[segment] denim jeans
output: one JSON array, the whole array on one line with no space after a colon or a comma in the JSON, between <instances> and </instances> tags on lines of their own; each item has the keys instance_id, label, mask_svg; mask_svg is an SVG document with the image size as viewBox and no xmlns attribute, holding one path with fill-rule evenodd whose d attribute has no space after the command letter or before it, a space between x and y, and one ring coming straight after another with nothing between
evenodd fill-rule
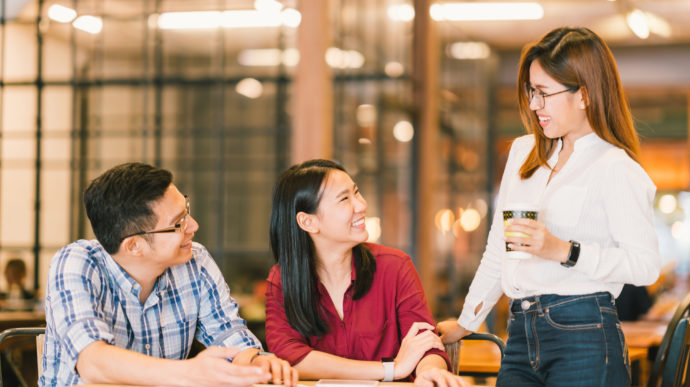
<instances>
[{"instance_id":1,"label":"denim jeans","mask_svg":"<svg viewBox=\"0 0 690 387\"><path fill-rule=\"evenodd\" d=\"M509 336L496 385L508 387L531 386L579 386L586 387L603 386L608 387L627 386L631 384L629 359L625 342L612 295L607 292L570 296L544 295L512 300L508 332Z\"/></svg>"}]
</instances>

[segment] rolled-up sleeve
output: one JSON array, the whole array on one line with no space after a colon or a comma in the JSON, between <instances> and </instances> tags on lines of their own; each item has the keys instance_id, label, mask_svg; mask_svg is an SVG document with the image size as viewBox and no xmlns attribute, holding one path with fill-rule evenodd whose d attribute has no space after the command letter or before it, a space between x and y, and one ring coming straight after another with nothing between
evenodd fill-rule
<instances>
[{"instance_id":1,"label":"rolled-up sleeve","mask_svg":"<svg viewBox=\"0 0 690 387\"><path fill-rule=\"evenodd\" d=\"M96 341L103 341L112 345L114 338L111 328L103 319L103 314L100 310L99 298L102 293L102 279L101 268L88 259L87 252L74 243L58 251L51 266L49 277L51 283L48 288L47 301L47 313L52 315L52 319L55 323L55 333L65 348L68 359L62 359L70 368L75 369L77 360L80 353L85 347Z\"/></svg>"},{"instance_id":2,"label":"rolled-up sleeve","mask_svg":"<svg viewBox=\"0 0 690 387\"><path fill-rule=\"evenodd\" d=\"M238 303L230 296L230 290L215 262L205 248L197 255L198 269L201 281L199 324L196 336L198 340L207 346L212 345L226 347L237 347L241 349L254 348L262 349L261 343L257 338L248 328L244 319L240 317Z\"/></svg>"}]
</instances>

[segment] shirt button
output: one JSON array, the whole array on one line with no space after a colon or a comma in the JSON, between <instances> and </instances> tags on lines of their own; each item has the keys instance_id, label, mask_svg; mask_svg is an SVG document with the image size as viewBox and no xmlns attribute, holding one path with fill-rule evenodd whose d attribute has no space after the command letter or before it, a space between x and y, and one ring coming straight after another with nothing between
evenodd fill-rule
<instances>
[{"instance_id":1,"label":"shirt button","mask_svg":"<svg viewBox=\"0 0 690 387\"><path fill-rule=\"evenodd\" d=\"M523 300L521 303L521 308L526 311L527 310L530 308L530 302L526 300Z\"/></svg>"},{"instance_id":2,"label":"shirt button","mask_svg":"<svg viewBox=\"0 0 690 387\"><path fill-rule=\"evenodd\" d=\"M146 344L145 347L148 351L150 348L150 344Z\"/></svg>"}]
</instances>

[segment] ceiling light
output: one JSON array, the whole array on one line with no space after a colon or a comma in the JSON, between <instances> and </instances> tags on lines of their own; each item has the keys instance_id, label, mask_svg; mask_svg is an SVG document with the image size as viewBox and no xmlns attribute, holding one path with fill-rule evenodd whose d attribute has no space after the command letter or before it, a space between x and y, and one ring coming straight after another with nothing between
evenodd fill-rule
<instances>
[{"instance_id":1,"label":"ceiling light","mask_svg":"<svg viewBox=\"0 0 690 387\"><path fill-rule=\"evenodd\" d=\"M635 35L642 39L648 38L650 33L645 14L639 9L635 9L627 14L626 19L627 23L629 27Z\"/></svg>"},{"instance_id":2,"label":"ceiling light","mask_svg":"<svg viewBox=\"0 0 690 387\"><path fill-rule=\"evenodd\" d=\"M83 31L93 34L97 34L101 32L103 25L102 18L89 15L82 15L75 19L72 24L74 27Z\"/></svg>"},{"instance_id":3,"label":"ceiling light","mask_svg":"<svg viewBox=\"0 0 690 387\"><path fill-rule=\"evenodd\" d=\"M170 12L161 14L158 19L158 27L161 29L209 29L221 27L230 28L247 28L278 27L282 25L289 27L297 27L301 21L301 14L296 9L286 9L280 12L270 12L251 10L223 11Z\"/></svg>"},{"instance_id":4,"label":"ceiling light","mask_svg":"<svg viewBox=\"0 0 690 387\"><path fill-rule=\"evenodd\" d=\"M656 34L665 38L670 38L672 33L671 29L671 25L664 19L654 14L649 13L645 13L646 19L648 23L650 31L655 34Z\"/></svg>"},{"instance_id":5,"label":"ceiling light","mask_svg":"<svg viewBox=\"0 0 690 387\"><path fill-rule=\"evenodd\" d=\"M449 56L456 59L466 60L467 59L485 59L489 57L491 52L490 48L485 42L457 42L448 46L447 51Z\"/></svg>"},{"instance_id":6,"label":"ceiling light","mask_svg":"<svg viewBox=\"0 0 690 387\"><path fill-rule=\"evenodd\" d=\"M385 64L384 71L389 77L394 77L392 78L398 77L404 74L404 67L400 62L392 61Z\"/></svg>"},{"instance_id":7,"label":"ceiling light","mask_svg":"<svg viewBox=\"0 0 690 387\"><path fill-rule=\"evenodd\" d=\"M390 5L387 9L387 14L389 18L394 21L399 21L408 22L414 19L415 15L414 9L411 5L407 4L398 4L396 5Z\"/></svg>"},{"instance_id":8,"label":"ceiling light","mask_svg":"<svg viewBox=\"0 0 690 387\"><path fill-rule=\"evenodd\" d=\"M543 18L544 12L540 4L533 2L459 2L455 3L451 3L433 4L430 9L431 18L439 22L444 20L451 21L510 20L535 20Z\"/></svg>"},{"instance_id":9,"label":"ceiling light","mask_svg":"<svg viewBox=\"0 0 690 387\"><path fill-rule=\"evenodd\" d=\"M394 125L393 130L393 135L396 140L404 143L408 142L412 140L414 136L414 127L410 122L405 120L401 120Z\"/></svg>"},{"instance_id":10,"label":"ceiling light","mask_svg":"<svg viewBox=\"0 0 690 387\"><path fill-rule=\"evenodd\" d=\"M287 27L294 28L298 27L301 22L301 13L295 9L289 8L281 11L281 16L282 24Z\"/></svg>"},{"instance_id":11,"label":"ceiling light","mask_svg":"<svg viewBox=\"0 0 690 387\"><path fill-rule=\"evenodd\" d=\"M365 62L364 56L359 52L355 50L342 50L336 47L331 47L326 50L325 57L326 61L330 67L342 69L351 68L361 68Z\"/></svg>"},{"instance_id":12,"label":"ceiling light","mask_svg":"<svg viewBox=\"0 0 690 387\"><path fill-rule=\"evenodd\" d=\"M48 17L52 20L62 23L68 23L73 21L77 16L77 12L70 8L57 4L53 4L48 10Z\"/></svg>"},{"instance_id":13,"label":"ceiling light","mask_svg":"<svg viewBox=\"0 0 690 387\"><path fill-rule=\"evenodd\" d=\"M159 28L164 30L169 29L200 29L219 28L221 21L221 13L217 11L199 11L197 12L172 12L162 13L158 18L157 23Z\"/></svg>"},{"instance_id":14,"label":"ceiling light","mask_svg":"<svg viewBox=\"0 0 690 387\"><path fill-rule=\"evenodd\" d=\"M281 10L283 6L280 2L273 0L254 0L254 6L257 11L264 12L277 12Z\"/></svg>"},{"instance_id":15,"label":"ceiling light","mask_svg":"<svg viewBox=\"0 0 690 387\"><path fill-rule=\"evenodd\" d=\"M263 92L263 87L261 83L257 80L253 78L245 78L238 82L235 89L237 93L251 99L257 98L261 96Z\"/></svg>"},{"instance_id":16,"label":"ceiling light","mask_svg":"<svg viewBox=\"0 0 690 387\"><path fill-rule=\"evenodd\" d=\"M292 67L297 65L300 57L297 49L293 48L282 50L275 48L268 48L266 49L245 49L239 52L238 57L238 63L243 66L262 66L266 67L277 66L281 64Z\"/></svg>"}]
</instances>

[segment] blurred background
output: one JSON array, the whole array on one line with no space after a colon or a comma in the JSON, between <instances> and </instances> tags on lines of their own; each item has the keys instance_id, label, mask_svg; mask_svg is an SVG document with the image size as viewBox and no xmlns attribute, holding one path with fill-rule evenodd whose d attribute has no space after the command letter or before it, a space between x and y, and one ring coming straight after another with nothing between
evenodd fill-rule
<instances>
[{"instance_id":1,"label":"blurred background","mask_svg":"<svg viewBox=\"0 0 690 387\"><path fill-rule=\"evenodd\" d=\"M332 158L343 164L354 177L369 204L367 224L371 241L399 248L413 256L436 318L456 316L483 252L497 187L512 139L524 133L518 114L515 83L521 47L560 25L587 26L602 36L613 50L642 141L642 164L657 185L656 224L667 273L684 283L690 271L690 121L690 0L543 0L530 3L453 2L441 0L1 0L0 33L0 268L14 258L26 262L25 287L41 298L50 259L60 247L76 239L93 237L80 197L89 180L115 165L136 160L172 170L180 191L191 196L192 214L201 226L195 238L211 251L243 308L243 315L260 328L263 320L263 281L273 263L267 239L272 187L278 174L290 165L314 157ZM0 287L9 294L11 286L3 276Z\"/></svg>"}]
</instances>

